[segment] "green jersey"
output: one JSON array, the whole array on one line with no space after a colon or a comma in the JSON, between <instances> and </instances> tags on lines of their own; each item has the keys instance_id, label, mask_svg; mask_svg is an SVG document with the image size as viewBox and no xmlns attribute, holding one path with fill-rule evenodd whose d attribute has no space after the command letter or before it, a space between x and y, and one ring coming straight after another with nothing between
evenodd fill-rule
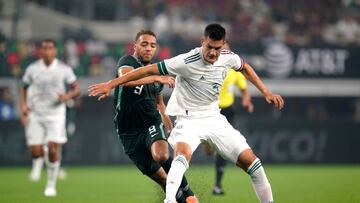
<instances>
[{"instance_id":1,"label":"green jersey","mask_svg":"<svg viewBox=\"0 0 360 203\"><path fill-rule=\"evenodd\" d=\"M115 112L115 116L114 120L120 139L127 135L134 135L133 131L134 132L143 130L149 128L149 126L161 123L162 122L161 117L157 109L157 105L156 98L161 92L163 88L163 84L154 83L140 86L132 87L119 86L115 88L114 99ZM144 65L135 56L127 55L120 59L117 65L118 69L129 67L136 69Z\"/></svg>"}]
</instances>

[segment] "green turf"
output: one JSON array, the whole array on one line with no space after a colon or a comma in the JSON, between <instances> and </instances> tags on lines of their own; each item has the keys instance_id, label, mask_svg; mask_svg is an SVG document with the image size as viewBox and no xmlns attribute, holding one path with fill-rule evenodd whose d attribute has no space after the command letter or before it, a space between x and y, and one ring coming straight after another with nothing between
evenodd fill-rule
<instances>
[{"instance_id":1,"label":"green turf","mask_svg":"<svg viewBox=\"0 0 360 203\"><path fill-rule=\"evenodd\" d=\"M44 171L41 181L36 183L30 182L26 179L30 168L0 168L0 203L40 203L44 202L85 203L161 203L163 198L163 194L159 187L145 177L132 166L125 167L72 167L68 168L68 179L58 181L58 196L54 198L47 198L43 197L43 192L46 175ZM286 166L273 165L266 167L267 173L273 188L275 203L360 203L360 166ZM225 196L215 197L211 195L211 188L214 181L214 172L212 166L203 166L193 165L187 174L189 180L195 192L196 192L202 203L229 203L239 202L243 203L252 202L258 202L247 175L235 167L227 167L223 183L226 194Z\"/></svg>"}]
</instances>

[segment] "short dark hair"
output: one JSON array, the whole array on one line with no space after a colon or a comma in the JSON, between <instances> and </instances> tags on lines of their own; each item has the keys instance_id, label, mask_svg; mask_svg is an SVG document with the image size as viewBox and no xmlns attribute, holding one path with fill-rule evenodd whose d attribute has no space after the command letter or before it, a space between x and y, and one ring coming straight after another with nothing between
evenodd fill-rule
<instances>
[{"instance_id":1,"label":"short dark hair","mask_svg":"<svg viewBox=\"0 0 360 203\"><path fill-rule=\"evenodd\" d=\"M144 29L146 30L142 30L137 33L135 40L136 41L141 37L139 36L146 35L150 35L155 37L156 38L157 38L154 32L150 30Z\"/></svg>"},{"instance_id":2,"label":"short dark hair","mask_svg":"<svg viewBox=\"0 0 360 203\"><path fill-rule=\"evenodd\" d=\"M43 43L51 43L55 46L53 47L56 47L56 41L55 40L50 38L45 38L47 39L43 39L42 42Z\"/></svg>"},{"instance_id":3,"label":"short dark hair","mask_svg":"<svg viewBox=\"0 0 360 203\"><path fill-rule=\"evenodd\" d=\"M214 23L207 25L204 31L204 36L214 40L220 40L225 39L226 32L224 27L217 23Z\"/></svg>"}]
</instances>

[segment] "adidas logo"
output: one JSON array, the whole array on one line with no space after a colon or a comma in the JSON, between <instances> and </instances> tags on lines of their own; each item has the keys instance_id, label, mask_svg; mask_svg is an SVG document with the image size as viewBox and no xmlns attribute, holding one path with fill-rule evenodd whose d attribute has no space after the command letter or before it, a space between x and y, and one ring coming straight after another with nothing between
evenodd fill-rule
<instances>
[{"instance_id":1,"label":"adidas logo","mask_svg":"<svg viewBox=\"0 0 360 203\"><path fill-rule=\"evenodd\" d=\"M206 80L204 76L201 76L199 80Z\"/></svg>"}]
</instances>

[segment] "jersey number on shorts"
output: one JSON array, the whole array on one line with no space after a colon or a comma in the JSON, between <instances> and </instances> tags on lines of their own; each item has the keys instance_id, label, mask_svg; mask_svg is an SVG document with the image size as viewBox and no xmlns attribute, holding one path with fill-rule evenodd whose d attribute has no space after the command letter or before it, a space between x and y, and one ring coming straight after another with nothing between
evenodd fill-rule
<instances>
[{"instance_id":1,"label":"jersey number on shorts","mask_svg":"<svg viewBox=\"0 0 360 203\"><path fill-rule=\"evenodd\" d=\"M141 86L136 86L134 92L136 94L140 95L143 89L143 86L145 85L139 85Z\"/></svg>"},{"instance_id":2,"label":"jersey number on shorts","mask_svg":"<svg viewBox=\"0 0 360 203\"><path fill-rule=\"evenodd\" d=\"M148 128L150 129L148 129L150 134L155 133L153 132L157 132L156 131L155 125L153 125Z\"/></svg>"}]
</instances>

